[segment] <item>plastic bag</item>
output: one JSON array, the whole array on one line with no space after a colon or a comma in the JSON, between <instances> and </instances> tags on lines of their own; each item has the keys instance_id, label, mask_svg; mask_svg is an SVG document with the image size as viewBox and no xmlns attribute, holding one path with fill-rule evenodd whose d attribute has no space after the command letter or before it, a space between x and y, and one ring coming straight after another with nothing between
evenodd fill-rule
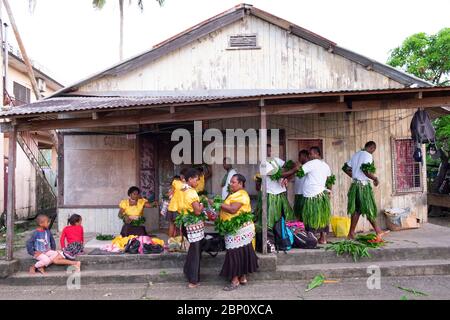
<instances>
[{"instance_id":1,"label":"plastic bag","mask_svg":"<svg viewBox=\"0 0 450 320\"><path fill-rule=\"evenodd\" d=\"M350 230L351 219L349 217L341 216L332 216L331 219L331 224L333 232L334 233L336 237L347 237Z\"/></svg>"}]
</instances>

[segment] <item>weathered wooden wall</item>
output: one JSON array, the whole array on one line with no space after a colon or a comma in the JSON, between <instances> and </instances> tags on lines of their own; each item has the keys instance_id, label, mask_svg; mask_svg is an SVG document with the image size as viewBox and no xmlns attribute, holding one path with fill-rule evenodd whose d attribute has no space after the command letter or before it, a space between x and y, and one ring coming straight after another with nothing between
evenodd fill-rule
<instances>
[{"instance_id":1,"label":"weathered wooden wall","mask_svg":"<svg viewBox=\"0 0 450 320\"><path fill-rule=\"evenodd\" d=\"M329 52L323 48L300 38L274 25L253 16L247 16L242 20L210 34L151 63L146 66L121 76L101 78L81 87L80 91L148 90L195 90L218 89L315 89L328 90L402 87L402 85L376 72L367 70L361 65ZM248 50L228 50L228 35L257 33L260 49Z\"/></svg>"},{"instance_id":2,"label":"weathered wooden wall","mask_svg":"<svg viewBox=\"0 0 450 320\"><path fill-rule=\"evenodd\" d=\"M336 184L333 189L333 215L346 215L347 193L351 181L341 170L342 165L351 157L353 153L362 148L367 141L372 140L376 142L378 147L374 155L377 171L381 184L374 192L379 210L394 207L411 207L423 222L427 222L426 183L424 183L424 192L403 194L399 195L394 193L393 187L391 138L404 138L410 136L409 126L414 110L386 110L385 111L357 112L348 115L341 113L318 115L279 117L268 117L268 128L274 128L285 129L287 142L287 155L296 154L297 150L288 150L294 147L296 143L288 143L297 139L323 139L324 152L324 158L336 176ZM215 127L220 129L233 128L259 128L259 118L244 118L242 119L229 119L210 122L210 127ZM254 184L251 180L258 166L236 166L246 176L249 183L249 192L254 193ZM219 185L224 172L220 165L214 165L213 170L213 193L220 193ZM359 228L367 229L369 225L367 221L361 221ZM425 181L426 174L425 165L422 169L423 181ZM383 217L380 222L385 223Z\"/></svg>"}]
</instances>

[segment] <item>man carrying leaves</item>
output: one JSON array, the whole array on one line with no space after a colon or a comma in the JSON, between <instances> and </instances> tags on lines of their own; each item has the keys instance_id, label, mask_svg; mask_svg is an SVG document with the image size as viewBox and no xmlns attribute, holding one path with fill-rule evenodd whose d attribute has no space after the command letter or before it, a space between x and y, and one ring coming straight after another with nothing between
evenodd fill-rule
<instances>
[{"instance_id":1,"label":"man carrying leaves","mask_svg":"<svg viewBox=\"0 0 450 320\"><path fill-rule=\"evenodd\" d=\"M379 185L379 181L375 174L376 170L372 155L376 149L376 144L374 141L370 141L365 144L364 149L355 153L349 161L345 163L342 169L349 177L353 179L352 183L348 192L348 214L351 215L351 224L348 238L352 240L355 236L355 231L360 215L365 215L372 225L377 235L377 241L381 241L381 237L384 233L377 224L376 220L378 211L377 209L371 184L372 180L375 187Z\"/></svg>"}]
</instances>

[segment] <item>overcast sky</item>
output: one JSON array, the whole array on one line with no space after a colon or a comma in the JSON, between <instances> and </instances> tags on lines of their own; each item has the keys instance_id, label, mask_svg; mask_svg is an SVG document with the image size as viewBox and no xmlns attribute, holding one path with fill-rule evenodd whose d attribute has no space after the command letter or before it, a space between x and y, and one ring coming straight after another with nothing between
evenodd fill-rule
<instances>
[{"instance_id":1,"label":"overcast sky","mask_svg":"<svg viewBox=\"0 0 450 320\"><path fill-rule=\"evenodd\" d=\"M323 36L342 46L384 63L388 56L389 50L401 44L405 37L418 32L435 33L445 27L450 27L450 0L315 0L247 0L246 2ZM9 0L29 55L46 68L51 76L66 85L73 83L118 62L119 24L118 0L107 0L103 10L93 9L91 0L36 0L35 11L31 13L28 6L28 0ZM139 10L135 0L129 6L129 1L125 0L125 31L124 54L126 58L150 49L155 44L240 3L239 0L168 0L161 9L155 0L144 0L144 13ZM14 40L11 28L8 34L10 40ZM3 10L4 20L7 13Z\"/></svg>"}]
</instances>

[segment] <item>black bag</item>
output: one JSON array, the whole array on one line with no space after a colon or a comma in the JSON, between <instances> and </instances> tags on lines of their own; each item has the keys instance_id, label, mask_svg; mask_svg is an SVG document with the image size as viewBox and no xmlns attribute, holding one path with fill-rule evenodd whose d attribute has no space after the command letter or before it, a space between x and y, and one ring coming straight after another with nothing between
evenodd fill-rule
<instances>
[{"instance_id":1,"label":"black bag","mask_svg":"<svg viewBox=\"0 0 450 320\"><path fill-rule=\"evenodd\" d=\"M131 239L130 239L127 244L124 251L126 252L124 253L134 254L138 254L139 252L140 245L140 241L135 238Z\"/></svg>"},{"instance_id":2,"label":"black bag","mask_svg":"<svg viewBox=\"0 0 450 320\"><path fill-rule=\"evenodd\" d=\"M294 242L293 246L296 248L309 249L315 249L317 248L318 240L313 233L308 231L297 229L294 232Z\"/></svg>"},{"instance_id":3,"label":"black bag","mask_svg":"<svg viewBox=\"0 0 450 320\"><path fill-rule=\"evenodd\" d=\"M425 110L420 110L420 109L415 112L410 125L412 139L416 142L421 144L426 143L431 143L435 141L435 130L427 113Z\"/></svg>"},{"instance_id":4,"label":"black bag","mask_svg":"<svg viewBox=\"0 0 450 320\"><path fill-rule=\"evenodd\" d=\"M144 244L143 247L143 253L146 254L158 254L163 252L164 250L164 249L161 245L157 244Z\"/></svg>"},{"instance_id":5,"label":"black bag","mask_svg":"<svg viewBox=\"0 0 450 320\"><path fill-rule=\"evenodd\" d=\"M268 230L267 233L267 244L266 242L267 249L267 253L274 253L275 251L274 236L271 230ZM263 252L262 247L263 249L262 242L262 232L257 232L256 235L256 251L260 253L262 253Z\"/></svg>"},{"instance_id":6,"label":"black bag","mask_svg":"<svg viewBox=\"0 0 450 320\"><path fill-rule=\"evenodd\" d=\"M220 235L217 233L207 233L209 234L205 234L205 238L202 241L201 247L203 251L207 253L213 257L217 257L218 253L225 250L225 242L224 237Z\"/></svg>"}]
</instances>

